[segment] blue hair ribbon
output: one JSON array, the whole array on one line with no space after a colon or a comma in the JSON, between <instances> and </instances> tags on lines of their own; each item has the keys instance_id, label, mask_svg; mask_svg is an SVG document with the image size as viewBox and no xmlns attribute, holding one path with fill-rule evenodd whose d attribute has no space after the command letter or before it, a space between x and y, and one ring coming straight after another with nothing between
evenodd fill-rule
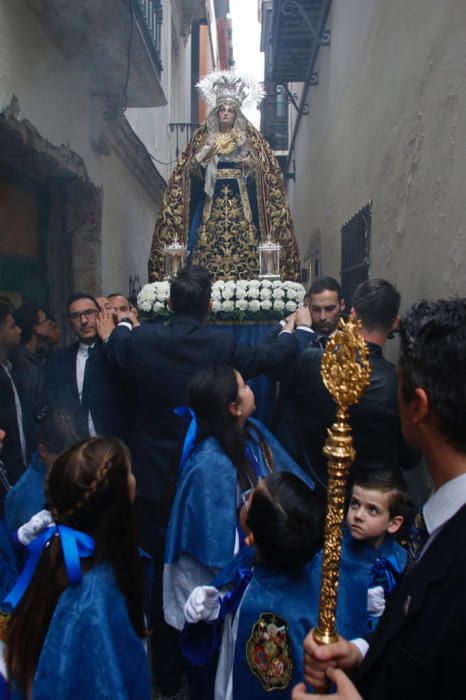
<instances>
[{"instance_id":1,"label":"blue hair ribbon","mask_svg":"<svg viewBox=\"0 0 466 700\"><path fill-rule=\"evenodd\" d=\"M87 534L62 525L51 525L37 536L27 547L28 551L28 558L22 572L13 588L2 602L0 607L7 612L14 611L28 587L35 572L43 550L51 540L57 534L60 538L65 566L70 585L78 585L82 579L82 574L80 558L90 557L94 553L95 545L93 538Z\"/></svg>"},{"instance_id":2,"label":"blue hair ribbon","mask_svg":"<svg viewBox=\"0 0 466 700\"><path fill-rule=\"evenodd\" d=\"M192 450L196 442L198 430L196 415L192 409L185 406L174 408L174 413L181 418L189 415L191 418L185 437L182 450L182 453L179 465L179 472L183 469L184 465Z\"/></svg>"}]
</instances>

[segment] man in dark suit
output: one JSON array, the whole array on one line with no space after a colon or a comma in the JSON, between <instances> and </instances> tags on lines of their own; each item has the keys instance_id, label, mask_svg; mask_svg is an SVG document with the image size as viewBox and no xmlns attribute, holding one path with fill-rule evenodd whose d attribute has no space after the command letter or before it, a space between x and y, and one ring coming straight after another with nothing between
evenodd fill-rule
<instances>
[{"instance_id":1,"label":"man in dark suit","mask_svg":"<svg viewBox=\"0 0 466 700\"><path fill-rule=\"evenodd\" d=\"M5 303L0 303L0 427L5 433L2 457L10 484L14 484L21 475L27 464L25 431L23 409L9 358L11 351L19 346L21 331L17 325L10 306Z\"/></svg>"},{"instance_id":2,"label":"man in dark suit","mask_svg":"<svg viewBox=\"0 0 466 700\"><path fill-rule=\"evenodd\" d=\"M101 341L96 332L96 321L99 308L95 299L90 294L78 293L71 296L67 303L68 317L71 329L78 338L77 342L56 352L50 360L47 375L47 404L54 409L63 409L73 416L80 434L84 437L99 435L120 435L122 429L115 391L116 376L112 376L112 371L104 355Z\"/></svg>"},{"instance_id":3,"label":"man in dark suit","mask_svg":"<svg viewBox=\"0 0 466 700\"><path fill-rule=\"evenodd\" d=\"M325 348L328 341L336 332L339 320L345 309L345 305L340 284L333 277L323 277L315 280L309 289L302 307L295 312L296 334L299 344L300 353L308 348L318 348L316 356L320 357ZM300 354L294 364L290 366L281 378L278 398L273 419L272 430L287 451L302 468L309 471L302 449L302 418L300 406L296 398L296 390L297 372L300 365Z\"/></svg>"},{"instance_id":4,"label":"man in dark suit","mask_svg":"<svg viewBox=\"0 0 466 700\"><path fill-rule=\"evenodd\" d=\"M356 456L354 468L394 470L414 468L421 456L407 445L402 435L397 400L398 383L395 366L383 357L383 347L389 334L398 323L398 314L400 303L400 295L390 282L382 279L373 279L359 284L354 293L351 315L362 322L361 333L368 346L371 371L370 385L358 403L350 408L350 419ZM322 451L327 435L327 428L335 421L336 405L323 383L320 372L322 352L319 348L308 348L302 355L301 363L296 375L294 397L299 410L299 425L303 458L313 477L323 490L327 489L327 463Z\"/></svg>"},{"instance_id":5,"label":"man in dark suit","mask_svg":"<svg viewBox=\"0 0 466 700\"><path fill-rule=\"evenodd\" d=\"M133 330L131 317L122 318L113 332L110 314L101 313L99 333L104 340L105 350L112 363L129 373L136 394L135 413L129 442L138 491L136 506L141 544L154 558L160 577L162 571L164 547L164 532L168 515L167 500L169 487L174 485L177 453L186 426L173 412L174 408L186 404L186 389L189 379L200 369L216 363L228 364L237 368L246 379L264 372L274 373L293 359L297 349L297 342L291 332L294 324L290 323L280 335L266 343L256 346L236 345L233 335L204 326L204 321L209 309L211 294L211 277L206 269L193 265L183 269L171 283L169 303L173 311L173 318L166 324L145 324ZM179 680L179 672L165 655L171 654L167 631L163 629L160 601L162 592L156 589L155 596L154 642L160 644L154 655L162 691L168 695L174 694ZM159 577L156 582L161 589L161 581Z\"/></svg>"},{"instance_id":6,"label":"man in dark suit","mask_svg":"<svg viewBox=\"0 0 466 700\"><path fill-rule=\"evenodd\" d=\"M318 690L322 688L325 670L330 663L348 671L358 670L355 676L356 684L364 700L407 699L438 700L464 696L466 681L464 662L466 658L466 504L466 298L417 303L408 311L400 326L399 403L403 432L409 444L423 452L435 490L423 508L426 531L424 545L420 548L412 570L405 577L391 599L367 650L366 640L340 641L327 647L319 647L309 634L305 641L306 680ZM343 699L358 698L353 687L344 682L337 697ZM294 691L293 700L317 697L307 695L302 686Z\"/></svg>"}]
</instances>

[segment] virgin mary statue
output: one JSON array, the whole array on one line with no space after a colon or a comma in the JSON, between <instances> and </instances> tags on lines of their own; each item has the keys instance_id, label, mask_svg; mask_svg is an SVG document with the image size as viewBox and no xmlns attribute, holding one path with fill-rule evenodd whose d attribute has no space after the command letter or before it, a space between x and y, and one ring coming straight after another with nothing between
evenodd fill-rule
<instances>
[{"instance_id":1,"label":"virgin mary statue","mask_svg":"<svg viewBox=\"0 0 466 700\"><path fill-rule=\"evenodd\" d=\"M281 245L281 278L295 281L299 279L299 258L282 173L268 143L242 113L241 108L259 102L261 95L259 85L232 71L210 73L198 85L211 110L205 121L197 130L176 164L164 194L162 205L156 221L149 263L149 277L152 282L164 278L163 248L177 239L182 241L188 248L188 264L197 264L206 267L216 279L257 279L259 272L258 246L268 240Z\"/></svg>"}]
</instances>

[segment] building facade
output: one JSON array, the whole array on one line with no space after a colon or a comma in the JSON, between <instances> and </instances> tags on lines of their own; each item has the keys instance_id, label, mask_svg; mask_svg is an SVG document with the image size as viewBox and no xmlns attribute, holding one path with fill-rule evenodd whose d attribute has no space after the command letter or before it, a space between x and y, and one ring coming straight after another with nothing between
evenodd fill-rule
<instances>
[{"instance_id":1,"label":"building facade","mask_svg":"<svg viewBox=\"0 0 466 700\"><path fill-rule=\"evenodd\" d=\"M466 4L460 0L447 0L440 5L434 0L391 1L370 0L273 0L271 73L275 82L286 84L296 103L289 102L289 150L287 164L290 203L303 266L310 278L324 273L342 279L348 299L356 284L369 276L384 276L399 286L405 306L418 298L466 294L466 279L461 272L466 263L466 236L463 209L463 193L466 170L465 116L466 112Z\"/></svg>"},{"instance_id":2,"label":"building facade","mask_svg":"<svg viewBox=\"0 0 466 700\"><path fill-rule=\"evenodd\" d=\"M96 294L118 292L133 294L147 281L147 261L156 217L166 182L189 128L199 120L199 103L192 86L200 74L200 27L227 21L228 3L207 3L201 0L89 0L16 0L0 0L0 294L9 296L15 305L28 298L51 308L66 327L64 303L70 293L81 290ZM218 32L214 32L216 59L219 64ZM206 50L213 53L211 41Z\"/></svg>"}]
</instances>

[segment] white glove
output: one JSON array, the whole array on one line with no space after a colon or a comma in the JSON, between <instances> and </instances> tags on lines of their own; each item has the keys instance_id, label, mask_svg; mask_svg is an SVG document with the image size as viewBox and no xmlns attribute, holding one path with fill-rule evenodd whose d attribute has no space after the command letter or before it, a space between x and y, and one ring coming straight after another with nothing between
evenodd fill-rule
<instances>
[{"instance_id":1,"label":"white glove","mask_svg":"<svg viewBox=\"0 0 466 700\"><path fill-rule=\"evenodd\" d=\"M386 604L385 603L385 596L383 587L379 585L372 588L368 589L367 598L367 610L368 614L374 617L380 617L384 613Z\"/></svg>"},{"instance_id":2,"label":"white glove","mask_svg":"<svg viewBox=\"0 0 466 700\"><path fill-rule=\"evenodd\" d=\"M21 526L17 531L17 536L19 541L22 545L26 546L46 528L53 523L52 514L47 510L42 510L34 515L29 521Z\"/></svg>"},{"instance_id":3,"label":"white glove","mask_svg":"<svg viewBox=\"0 0 466 700\"><path fill-rule=\"evenodd\" d=\"M218 590L214 587L210 586L198 586L192 592L186 602L184 609L184 614L185 618L188 623L196 623L202 621L211 622L217 619L220 611L220 603Z\"/></svg>"}]
</instances>

